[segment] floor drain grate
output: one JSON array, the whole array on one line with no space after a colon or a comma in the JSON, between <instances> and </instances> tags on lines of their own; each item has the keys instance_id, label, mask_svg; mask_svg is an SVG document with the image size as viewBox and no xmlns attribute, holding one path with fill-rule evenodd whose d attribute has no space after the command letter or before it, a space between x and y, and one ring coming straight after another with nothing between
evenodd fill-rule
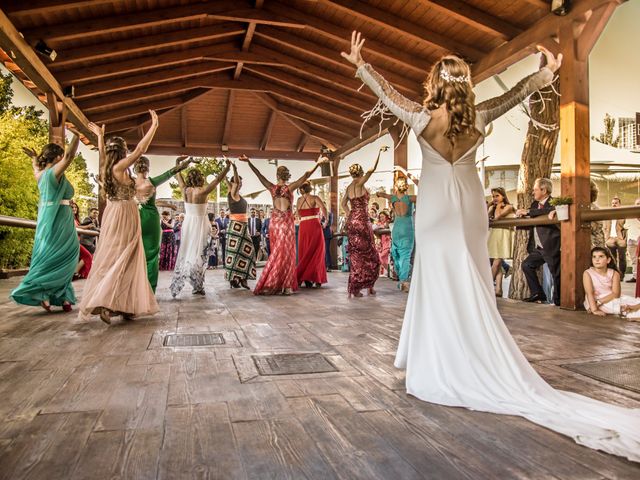
<instances>
[{"instance_id":1,"label":"floor drain grate","mask_svg":"<svg viewBox=\"0 0 640 480\"><path fill-rule=\"evenodd\" d=\"M567 364L562 365L562 367L572 371L592 378L618 387L640 393L640 357L629 357L631 358L616 359L585 363Z\"/></svg>"},{"instance_id":2,"label":"floor drain grate","mask_svg":"<svg viewBox=\"0 0 640 480\"><path fill-rule=\"evenodd\" d=\"M168 335L164 338L163 345L167 347L190 347L205 346L222 345L226 343L222 333L201 333L199 334L172 334Z\"/></svg>"},{"instance_id":3,"label":"floor drain grate","mask_svg":"<svg viewBox=\"0 0 640 480\"><path fill-rule=\"evenodd\" d=\"M339 371L326 357L319 353L293 353L289 354L253 355L252 358L258 371L260 376L279 375L304 374L332 372Z\"/></svg>"}]
</instances>

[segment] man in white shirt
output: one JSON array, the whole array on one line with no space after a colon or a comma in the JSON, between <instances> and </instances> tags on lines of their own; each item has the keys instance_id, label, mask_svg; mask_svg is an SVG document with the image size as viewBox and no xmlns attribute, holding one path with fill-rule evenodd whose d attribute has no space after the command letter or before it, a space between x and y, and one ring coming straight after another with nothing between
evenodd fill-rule
<instances>
[{"instance_id":1,"label":"man in white shirt","mask_svg":"<svg viewBox=\"0 0 640 480\"><path fill-rule=\"evenodd\" d=\"M632 268L632 278L626 281L628 283L635 283L637 278L638 245L638 239L640 236L640 219L626 219L626 225L628 229L627 242L627 250ZM640 206L640 197L634 201L634 206Z\"/></svg>"},{"instance_id":2,"label":"man in white shirt","mask_svg":"<svg viewBox=\"0 0 640 480\"><path fill-rule=\"evenodd\" d=\"M613 220L605 220L603 223L603 229L606 240L606 245L611 252L614 260L620 271L622 281L625 275L627 264L626 256L627 250L627 232L625 219L615 219ZM621 206L621 202L619 197L614 197L611 202L612 208L617 208Z\"/></svg>"}]
</instances>

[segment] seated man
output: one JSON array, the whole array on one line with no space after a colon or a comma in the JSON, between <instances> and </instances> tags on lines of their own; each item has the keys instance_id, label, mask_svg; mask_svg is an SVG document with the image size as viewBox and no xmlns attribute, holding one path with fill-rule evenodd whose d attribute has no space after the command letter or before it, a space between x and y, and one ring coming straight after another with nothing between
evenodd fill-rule
<instances>
[{"instance_id":1,"label":"seated man","mask_svg":"<svg viewBox=\"0 0 640 480\"><path fill-rule=\"evenodd\" d=\"M559 225L539 225L531 228L528 246L529 254L523 262L521 267L532 295L524 301L541 303L547 300L546 296L537 276L537 269L546 262L553 278L553 302L556 306L560 306L560 230ZM533 191L534 200L530 209L520 209L515 212L517 217L528 216L532 218L548 214L555 209L549 203L552 191L552 182L546 178L537 178L534 184Z\"/></svg>"}]
</instances>

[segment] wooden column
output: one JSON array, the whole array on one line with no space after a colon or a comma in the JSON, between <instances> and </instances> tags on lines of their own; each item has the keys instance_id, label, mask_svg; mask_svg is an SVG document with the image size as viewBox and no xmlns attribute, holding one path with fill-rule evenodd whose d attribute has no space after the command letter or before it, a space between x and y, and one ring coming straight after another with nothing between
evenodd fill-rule
<instances>
[{"instance_id":1,"label":"wooden column","mask_svg":"<svg viewBox=\"0 0 640 480\"><path fill-rule=\"evenodd\" d=\"M395 125L388 130L394 142L394 166L399 166L406 170L408 169L408 131L401 139L402 129L402 124L398 125ZM397 170L394 174L394 184L395 186L395 181L399 176L406 177L403 173ZM407 180L407 184L411 186L411 183Z\"/></svg>"},{"instance_id":2,"label":"wooden column","mask_svg":"<svg viewBox=\"0 0 640 480\"><path fill-rule=\"evenodd\" d=\"M333 214L333 218L332 229L334 233L338 232L339 214L340 216L338 197L338 179L339 181L338 171L340 160L340 156L331 156L332 168L332 174L330 178L330 187L329 192L330 196L328 208ZM330 268L334 269L337 268L338 250L336 239L333 239L330 244L330 250L332 263Z\"/></svg>"},{"instance_id":3,"label":"wooden column","mask_svg":"<svg viewBox=\"0 0 640 480\"><path fill-rule=\"evenodd\" d=\"M58 102L56 95L52 92L46 92L47 106L49 113L49 143L55 143L64 147L65 145L65 126L67 115L67 108L65 104L61 102Z\"/></svg>"},{"instance_id":4,"label":"wooden column","mask_svg":"<svg viewBox=\"0 0 640 480\"><path fill-rule=\"evenodd\" d=\"M561 24L559 28L560 51L563 55L563 62L560 71L560 131L561 153L561 195L573 197L573 204L570 208L570 220L561 223L561 307L569 309L581 308L584 295L582 280L582 273L589 264L590 242L590 227L588 223L583 225L578 211L590 205L590 155L588 55L617 5L617 1L602 5L588 13L582 18Z\"/></svg>"}]
</instances>

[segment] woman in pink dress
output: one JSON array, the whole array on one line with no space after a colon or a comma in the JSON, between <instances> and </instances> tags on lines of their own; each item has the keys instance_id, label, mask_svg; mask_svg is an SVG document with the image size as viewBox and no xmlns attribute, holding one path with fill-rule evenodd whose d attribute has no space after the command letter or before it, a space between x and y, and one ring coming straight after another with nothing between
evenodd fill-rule
<instances>
[{"instance_id":1,"label":"woman in pink dress","mask_svg":"<svg viewBox=\"0 0 640 480\"><path fill-rule=\"evenodd\" d=\"M389 263L389 258L391 246L391 233L380 233L376 232L377 241L376 242L376 249L379 255L381 265L380 268L380 275L385 275L388 273ZM374 230L389 230L389 223L390 219L387 211L383 210L379 214L376 222L373 227Z\"/></svg>"},{"instance_id":2,"label":"woman in pink dress","mask_svg":"<svg viewBox=\"0 0 640 480\"><path fill-rule=\"evenodd\" d=\"M99 314L102 321L110 325L112 315L121 315L124 320L131 320L136 316L149 315L158 312L158 305L148 280L145 255L142 241L140 216L136 199L136 186L129 169L147 150L158 127L157 113L151 111L151 127L133 151L129 153L124 139L117 137L110 138L105 147L104 138L104 126L100 128L93 124L88 125L98 137L98 146L101 162L100 183L107 196L107 204L103 214L100 238L93 260L91 271L85 284L82 301L79 306L81 315Z\"/></svg>"},{"instance_id":3,"label":"woman in pink dress","mask_svg":"<svg viewBox=\"0 0 640 480\"><path fill-rule=\"evenodd\" d=\"M273 199L273 207L270 220L269 233L271 253L257 284L254 290L255 295L267 295L280 294L289 295L298 288L296 273L295 250L296 252L294 220L292 210L293 195L290 191L298 189L308 179L318 166L318 162L300 178L290 184L286 184L291 176L287 167L279 166L277 170L277 183L273 184L267 180L245 155L241 155L238 160L247 162L260 181L271 194Z\"/></svg>"},{"instance_id":4,"label":"woman in pink dress","mask_svg":"<svg viewBox=\"0 0 640 480\"><path fill-rule=\"evenodd\" d=\"M372 227L368 212L369 192L364 186L376 169L379 162L381 152L386 151L389 147L382 146L379 152L373 167L365 174L362 168L359 164L350 165L349 172L353 179L347 188L342 200L341 205L346 214L346 231L348 238L347 251L349 255L350 267L350 273L348 283L348 296L362 297L361 289L367 289L370 296L375 294L374 285L379 276L380 266L380 258L376 249Z\"/></svg>"},{"instance_id":5,"label":"woman in pink dress","mask_svg":"<svg viewBox=\"0 0 640 480\"><path fill-rule=\"evenodd\" d=\"M325 260L325 243L323 231L325 225L320 222L320 212L323 218L328 218L326 207L320 197L311 194L311 186L309 182L305 182L300 188L301 197L297 201L296 208L300 219L298 237L298 264L296 272L298 286L304 283L307 288L314 287L319 288L322 284L327 283L327 278Z\"/></svg>"}]
</instances>

